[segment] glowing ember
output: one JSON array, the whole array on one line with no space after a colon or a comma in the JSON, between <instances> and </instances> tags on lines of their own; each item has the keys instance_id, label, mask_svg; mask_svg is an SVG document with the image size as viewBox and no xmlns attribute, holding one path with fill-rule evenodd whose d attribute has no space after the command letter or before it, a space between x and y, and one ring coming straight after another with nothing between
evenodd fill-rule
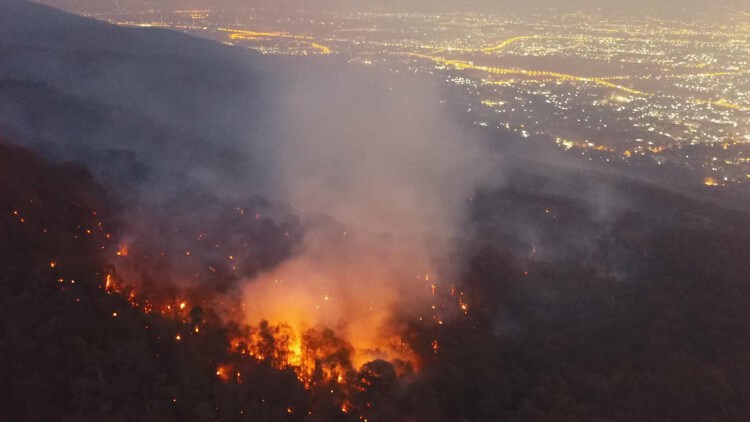
<instances>
[{"instance_id":1,"label":"glowing ember","mask_svg":"<svg viewBox=\"0 0 750 422\"><path fill-rule=\"evenodd\" d=\"M220 379L224 381L228 381L231 372L231 368L229 368L225 366L219 366L216 371L216 376L220 378Z\"/></svg>"}]
</instances>

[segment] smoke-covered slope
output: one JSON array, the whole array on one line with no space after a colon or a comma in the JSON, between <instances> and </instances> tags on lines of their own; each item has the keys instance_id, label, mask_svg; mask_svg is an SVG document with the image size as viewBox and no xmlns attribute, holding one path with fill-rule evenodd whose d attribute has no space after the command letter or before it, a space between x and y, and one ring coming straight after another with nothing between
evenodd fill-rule
<instances>
[{"instance_id":1,"label":"smoke-covered slope","mask_svg":"<svg viewBox=\"0 0 750 422\"><path fill-rule=\"evenodd\" d=\"M442 398L430 418L477 420L706 420L743 420L748 414L746 380L750 371L746 355L750 342L750 322L744 305L750 297L750 248L749 222L747 213L723 210L710 203L690 200L670 192L600 175L595 183L588 172L557 171L545 174L518 169L504 188L484 191L476 196L471 225L472 240L462 247L464 271L459 299L470 306L466 317L446 326L420 323L409 332L418 333L423 354L429 355L432 338L440 345L435 359L425 366L409 397ZM454 303L453 294L446 288L437 303ZM604 197L586 191L593 187L608 189Z\"/></svg>"},{"instance_id":2,"label":"smoke-covered slope","mask_svg":"<svg viewBox=\"0 0 750 422\"><path fill-rule=\"evenodd\" d=\"M261 87L268 74L257 71L251 55L206 41L171 32L119 28L24 1L3 1L0 6L3 58L0 68L0 127L11 136L56 161L74 161L84 165L118 197L134 243L157 250L167 257L141 264L137 270L146 278L164 276L147 267L173 267L170 279L182 279L207 272L206 261L217 271L205 275L213 281L202 284L226 290L236 276L250 276L290 255L298 231L294 217L279 209L276 220L261 195L270 163L266 148L261 143L265 96ZM255 258L232 270L222 262L224 253L195 243L195 222L201 221L206 243L219 241L239 257L250 252ZM241 207L250 214L263 213L264 219L251 225L233 218ZM203 260L198 266L174 257L192 248Z\"/></svg>"}]
</instances>

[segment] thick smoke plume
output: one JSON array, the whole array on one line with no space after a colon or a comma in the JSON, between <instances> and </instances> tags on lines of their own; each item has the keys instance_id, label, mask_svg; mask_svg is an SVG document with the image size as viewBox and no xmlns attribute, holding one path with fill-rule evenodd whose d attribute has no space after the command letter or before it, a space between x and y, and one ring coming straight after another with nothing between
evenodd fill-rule
<instances>
[{"instance_id":1,"label":"thick smoke plume","mask_svg":"<svg viewBox=\"0 0 750 422\"><path fill-rule=\"evenodd\" d=\"M462 133L441 104L440 90L414 77L384 76L378 73L324 65L289 74L276 114L274 192L301 216L306 234L299 254L247 284L245 289L250 319L287 320L295 325L318 324L343 328L356 348L375 349L384 345L378 333L393 313L395 306L410 308L423 304L430 291L429 277L448 276L449 267L441 263L468 207L470 196L477 184L488 179L490 167L481 138Z\"/></svg>"}]
</instances>

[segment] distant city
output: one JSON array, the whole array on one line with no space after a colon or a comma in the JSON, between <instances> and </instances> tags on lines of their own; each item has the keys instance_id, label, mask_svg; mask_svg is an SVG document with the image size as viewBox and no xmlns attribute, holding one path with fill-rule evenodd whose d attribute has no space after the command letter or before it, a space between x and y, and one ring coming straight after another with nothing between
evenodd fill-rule
<instances>
[{"instance_id":1,"label":"distant city","mask_svg":"<svg viewBox=\"0 0 750 422\"><path fill-rule=\"evenodd\" d=\"M603 17L579 14L509 16L497 14L442 14L334 13L278 18L261 10L251 10L179 10L97 14L90 16L119 25L165 27L274 55L338 55L347 61L402 72L428 74L460 89L459 102L475 125L518 134L522 138L551 140L570 153L621 164L650 163L688 169L700 175L705 185L718 187L733 184L750 184L750 14L731 10L720 23L714 20L668 21L650 18Z\"/></svg>"}]
</instances>

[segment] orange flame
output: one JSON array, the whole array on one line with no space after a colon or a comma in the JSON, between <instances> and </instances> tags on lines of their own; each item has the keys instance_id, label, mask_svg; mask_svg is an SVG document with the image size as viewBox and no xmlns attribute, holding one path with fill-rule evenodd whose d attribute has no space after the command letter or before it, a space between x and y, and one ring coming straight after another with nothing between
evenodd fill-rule
<instances>
[{"instance_id":1,"label":"orange flame","mask_svg":"<svg viewBox=\"0 0 750 422\"><path fill-rule=\"evenodd\" d=\"M128 246L126 245L121 245L119 249L116 253L117 256L127 257L128 255Z\"/></svg>"}]
</instances>

